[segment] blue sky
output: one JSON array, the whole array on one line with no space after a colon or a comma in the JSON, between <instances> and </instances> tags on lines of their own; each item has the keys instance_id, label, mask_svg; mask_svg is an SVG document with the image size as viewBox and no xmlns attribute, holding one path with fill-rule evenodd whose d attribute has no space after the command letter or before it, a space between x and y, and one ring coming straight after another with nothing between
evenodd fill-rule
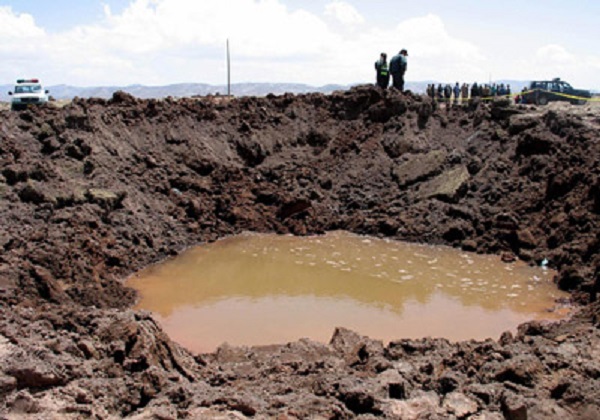
<instances>
[{"instance_id":1,"label":"blue sky","mask_svg":"<svg viewBox=\"0 0 600 420\"><path fill-rule=\"evenodd\" d=\"M225 82L225 41L230 38L232 61L232 81L237 82L296 82L317 85L373 82L373 63L381 51L393 54L403 47L409 50L408 80L434 80L444 82L508 79L528 80L542 78L561 77L577 86L598 89L600 85L600 51L595 44L600 37L600 0L580 0L573 2L554 0L505 0L501 2L466 0L311 0L219 0L215 1L165 0L26 0L0 1L0 84L8 84L18 77L41 77L49 84L71 84L80 86L142 84L154 85L187 82L221 84Z\"/></svg>"},{"instance_id":2,"label":"blue sky","mask_svg":"<svg viewBox=\"0 0 600 420\"><path fill-rule=\"evenodd\" d=\"M129 0L106 0L102 1L88 0L14 0L12 1L0 1L0 6L10 6L13 11L17 13L25 13L33 15L39 26L43 27L52 32L58 32L79 25L92 24L102 19L104 15L104 5L108 5L116 12L122 12L129 3Z\"/></svg>"}]
</instances>

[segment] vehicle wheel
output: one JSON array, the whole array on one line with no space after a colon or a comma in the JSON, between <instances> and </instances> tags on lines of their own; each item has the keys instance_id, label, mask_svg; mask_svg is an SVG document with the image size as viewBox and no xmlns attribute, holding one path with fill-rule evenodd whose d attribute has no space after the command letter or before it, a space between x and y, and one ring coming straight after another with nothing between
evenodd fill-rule
<instances>
[{"instance_id":1,"label":"vehicle wheel","mask_svg":"<svg viewBox=\"0 0 600 420\"><path fill-rule=\"evenodd\" d=\"M548 104L548 100L547 96L543 95L541 95L537 100L537 104L540 105L546 105Z\"/></svg>"}]
</instances>

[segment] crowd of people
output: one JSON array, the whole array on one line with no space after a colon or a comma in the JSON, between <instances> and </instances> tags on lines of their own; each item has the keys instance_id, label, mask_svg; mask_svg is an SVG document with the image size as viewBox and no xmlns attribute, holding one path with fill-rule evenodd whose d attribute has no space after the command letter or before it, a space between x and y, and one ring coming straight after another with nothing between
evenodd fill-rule
<instances>
[{"instance_id":1,"label":"crowd of people","mask_svg":"<svg viewBox=\"0 0 600 420\"><path fill-rule=\"evenodd\" d=\"M498 83L482 84L480 85L476 82L471 85L464 83L461 85L457 81L454 86L447 84L443 86L441 83L436 86L435 84L428 84L426 92L429 97L436 101L444 101L448 103L452 102L456 104L471 98L491 98L504 96L511 97L511 89L510 84ZM404 92L404 75L407 69L407 61L408 53L406 49L402 49L398 54L393 57L388 64L386 52L381 52L379 60L375 61L376 79L376 84L383 89L387 89L389 85L391 75L392 81L392 86L401 92Z\"/></svg>"},{"instance_id":2,"label":"crowd of people","mask_svg":"<svg viewBox=\"0 0 600 420\"><path fill-rule=\"evenodd\" d=\"M457 104L462 101L465 101L471 98L491 98L504 96L511 97L511 89L510 84L504 85L503 83L497 84L496 83L480 85L476 82L471 85L464 83L461 86L457 81L454 87L447 83L445 86L432 84L428 84L426 91L427 95L434 100L450 102Z\"/></svg>"}]
</instances>

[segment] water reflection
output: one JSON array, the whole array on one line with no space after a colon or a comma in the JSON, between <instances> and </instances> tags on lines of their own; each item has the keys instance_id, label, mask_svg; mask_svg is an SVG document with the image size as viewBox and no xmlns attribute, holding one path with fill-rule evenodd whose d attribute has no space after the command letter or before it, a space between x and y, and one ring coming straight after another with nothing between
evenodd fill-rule
<instances>
[{"instance_id":1,"label":"water reflection","mask_svg":"<svg viewBox=\"0 0 600 420\"><path fill-rule=\"evenodd\" d=\"M308 237L244 234L192 249L176 259L149 269L130 279L130 285L140 291L141 299L138 306L154 312L169 334L183 344L197 350L211 350L225 340L233 344L262 344L290 341L305 336L326 341L336 326L347 326L370 336L383 339L432 335L458 339L494 337L526 320L547 315L555 299L564 295L552 285L553 272L527 266L523 263L503 264L497 256L484 256L458 251L450 248L411 244L364 237L342 232L333 232L324 236Z\"/></svg>"}]
</instances>

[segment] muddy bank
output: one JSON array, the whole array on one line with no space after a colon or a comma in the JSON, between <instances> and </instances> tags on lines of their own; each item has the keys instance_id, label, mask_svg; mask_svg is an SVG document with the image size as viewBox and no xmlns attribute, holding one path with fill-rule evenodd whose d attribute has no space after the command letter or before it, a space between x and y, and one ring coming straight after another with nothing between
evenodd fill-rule
<instances>
[{"instance_id":1,"label":"muddy bank","mask_svg":"<svg viewBox=\"0 0 600 420\"><path fill-rule=\"evenodd\" d=\"M393 418L518 418L528 412L531 418L597 416L600 397L598 306L587 306L578 317L556 326L526 325L515 338L505 334L501 340L452 344L442 340L398 340L387 346L340 329L329 346L308 341L257 349L223 347L214 355L192 355L170 341L147 314L128 311L135 294L121 285L124 276L198 243L247 230L304 235L336 229L421 242L442 243L480 252L502 253L538 264L544 259L559 270L558 286L572 292L573 299L586 305L594 285L594 271L600 264L600 118L594 108L557 105L545 108L517 107L503 101L440 110L426 99L362 87L329 95L288 95L217 102L208 100L141 100L119 93L110 100L77 100L62 109L33 109L17 113L0 111L0 208L3 222L0 226L0 342L2 411L8 415L23 413L59 418L88 416L156 418L236 416L298 418L312 417L339 418L383 416Z\"/></svg>"}]
</instances>

